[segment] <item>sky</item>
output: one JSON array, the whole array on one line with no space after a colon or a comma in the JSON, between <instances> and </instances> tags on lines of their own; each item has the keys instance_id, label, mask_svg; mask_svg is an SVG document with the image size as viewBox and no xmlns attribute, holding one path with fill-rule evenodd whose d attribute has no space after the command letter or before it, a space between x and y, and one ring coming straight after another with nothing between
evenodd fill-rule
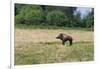
<instances>
[{"instance_id":1,"label":"sky","mask_svg":"<svg viewBox=\"0 0 100 69\"><path fill-rule=\"evenodd\" d=\"M89 8L85 7L87 8L82 7L78 7L80 8L77 8L77 11L81 13L81 17L85 16L86 15L90 12L91 12L91 9L93 8Z\"/></svg>"}]
</instances>

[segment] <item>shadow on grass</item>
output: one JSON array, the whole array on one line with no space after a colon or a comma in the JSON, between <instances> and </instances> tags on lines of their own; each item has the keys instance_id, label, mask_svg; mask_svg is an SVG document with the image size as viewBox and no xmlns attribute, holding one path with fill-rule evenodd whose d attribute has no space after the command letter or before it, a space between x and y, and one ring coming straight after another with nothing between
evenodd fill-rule
<instances>
[{"instance_id":1,"label":"shadow on grass","mask_svg":"<svg viewBox=\"0 0 100 69\"><path fill-rule=\"evenodd\" d=\"M40 42L35 44L46 44L53 45L58 44L62 44L62 42L58 42L57 41L53 42ZM77 44L88 43L94 43L91 41L81 41L79 42L73 42L73 44ZM69 41L67 41L66 44L69 44Z\"/></svg>"}]
</instances>

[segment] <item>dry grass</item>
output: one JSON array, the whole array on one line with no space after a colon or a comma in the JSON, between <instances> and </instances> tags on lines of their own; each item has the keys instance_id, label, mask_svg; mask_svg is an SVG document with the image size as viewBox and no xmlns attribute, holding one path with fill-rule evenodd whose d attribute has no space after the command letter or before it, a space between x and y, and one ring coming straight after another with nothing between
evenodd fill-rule
<instances>
[{"instance_id":1,"label":"dry grass","mask_svg":"<svg viewBox=\"0 0 100 69\"><path fill-rule=\"evenodd\" d=\"M93 60L93 51L94 53L93 40L94 40L93 37L94 36L92 31L73 30L65 30L59 29L55 30L51 29L15 29L15 64L32 64L49 63L55 63L62 62L79 61L89 61ZM69 34L74 38L74 42L73 46L67 46L69 44L66 44L66 46L63 46L61 45L61 41L56 39L55 37L60 33L62 32L68 34Z\"/></svg>"},{"instance_id":2,"label":"dry grass","mask_svg":"<svg viewBox=\"0 0 100 69\"><path fill-rule=\"evenodd\" d=\"M59 41L56 39L55 38L58 34L62 32L68 34L69 34L73 37L75 42L82 41L93 41L93 32L89 31L91 32L87 31L85 31L77 30L78 31L72 30L60 30L62 29L56 30L42 29L37 29L33 30L27 29L16 29L15 32L15 41L17 42L19 42L15 44L17 44L20 42L21 43L25 42L26 43L34 42L34 43L38 42L36 43L41 42L50 42Z\"/></svg>"}]
</instances>

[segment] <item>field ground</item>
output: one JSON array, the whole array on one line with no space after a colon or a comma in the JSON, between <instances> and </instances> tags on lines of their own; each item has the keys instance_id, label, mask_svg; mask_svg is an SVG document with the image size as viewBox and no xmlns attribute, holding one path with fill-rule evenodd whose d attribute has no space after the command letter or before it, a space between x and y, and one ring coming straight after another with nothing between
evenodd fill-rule
<instances>
[{"instance_id":1,"label":"field ground","mask_svg":"<svg viewBox=\"0 0 100 69\"><path fill-rule=\"evenodd\" d=\"M69 30L60 29L20 29L16 28L15 31L15 49L14 47L15 51L15 65L19 65L32 64L36 64L53 63L70 62L89 61L93 61L94 59L94 39L93 35L94 37L93 31L76 30L68 29ZM69 46L68 41L65 46L62 45L60 40L56 39L55 37L60 33L62 32L70 35L74 38L73 46Z\"/></svg>"}]
</instances>

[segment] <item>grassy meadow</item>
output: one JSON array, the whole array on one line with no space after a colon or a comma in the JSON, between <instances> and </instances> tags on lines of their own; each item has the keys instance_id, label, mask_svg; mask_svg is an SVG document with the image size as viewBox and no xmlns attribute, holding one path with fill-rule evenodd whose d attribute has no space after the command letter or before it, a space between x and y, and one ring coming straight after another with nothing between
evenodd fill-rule
<instances>
[{"instance_id":1,"label":"grassy meadow","mask_svg":"<svg viewBox=\"0 0 100 69\"><path fill-rule=\"evenodd\" d=\"M14 61L15 59L15 65L37 64L54 63L71 62L90 61L93 61L94 59L94 32L92 31L83 30L79 29L43 29L35 28L37 29L33 28L32 29L24 28L15 28L15 43L14 50L15 48L14 52L15 50L15 56ZM74 38L72 39L74 39L72 47L71 45L70 47L68 42L67 41L65 46L61 44L61 41L57 39L56 40L56 36L60 33L62 32L70 35Z\"/></svg>"}]
</instances>

